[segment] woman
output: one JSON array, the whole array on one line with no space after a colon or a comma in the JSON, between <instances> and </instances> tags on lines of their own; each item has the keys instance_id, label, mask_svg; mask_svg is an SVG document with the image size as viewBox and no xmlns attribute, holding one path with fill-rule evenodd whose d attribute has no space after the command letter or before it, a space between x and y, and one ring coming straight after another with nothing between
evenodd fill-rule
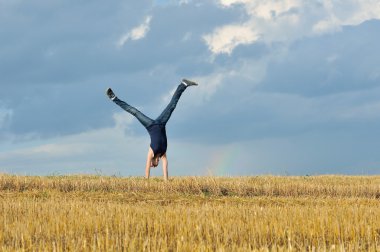
<instances>
[{"instance_id":1,"label":"woman","mask_svg":"<svg viewBox=\"0 0 380 252\"><path fill-rule=\"evenodd\" d=\"M185 79L184 78L177 88L170 102L161 114L160 116L153 120L145 115L135 108L123 101L117 98L111 88L107 89L106 93L109 98L123 109L129 113L135 116L140 122L147 130L150 136L151 140L150 146L148 152L145 173L147 179L150 175L150 167L157 167L160 159L162 159L162 163L164 179L167 180L168 178L168 162L166 154L167 147L166 124L168 121L178 102L180 97L184 91L188 86L194 86L199 85L192 81Z\"/></svg>"}]
</instances>

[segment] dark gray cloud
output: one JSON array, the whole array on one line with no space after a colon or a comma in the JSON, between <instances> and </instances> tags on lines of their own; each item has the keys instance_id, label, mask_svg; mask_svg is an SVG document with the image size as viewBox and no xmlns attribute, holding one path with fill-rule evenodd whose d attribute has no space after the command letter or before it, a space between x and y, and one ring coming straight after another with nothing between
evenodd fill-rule
<instances>
[{"instance_id":1,"label":"dark gray cloud","mask_svg":"<svg viewBox=\"0 0 380 252\"><path fill-rule=\"evenodd\" d=\"M243 140L290 136L309 131L319 131L322 137L324 131L339 131L343 129L361 129L366 132L369 128L368 123L376 124L380 123L380 115L375 111L379 108L380 82L380 60L378 40L380 36L376 32L380 27L380 21L370 21L355 27L344 27L341 32L317 37L305 38L296 42L283 54L277 57L269 57L266 64L265 77L256 84L254 66L248 77L238 76L223 79L223 83L212 98L202 108L200 112L189 110L186 115L193 126L187 132L187 136L183 136L183 128L188 121L174 121L173 130L176 137L189 137L208 142L232 142L238 139ZM271 53L265 45L239 46L230 57L223 55L217 57L216 62L221 61L225 69L237 69L241 62L246 60L254 65L257 61L250 61L255 54L258 62L267 56L253 53L260 48L265 52ZM202 125L195 125L194 121L199 121ZM277 46L271 45L272 49ZM374 136L378 135L373 131ZM375 126L370 129L375 130Z\"/></svg>"},{"instance_id":2,"label":"dark gray cloud","mask_svg":"<svg viewBox=\"0 0 380 252\"><path fill-rule=\"evenodd\" d=\"M124 164L135 167L123 174L139 174L138 165L144 162L145 152L136 158L149 141L145 131L135 119L123 130L115 129L115 115L124 112L107 99L103 91L110 85L119 97L142 110L148 116L155 118L165 106L169 92L177 85L182 77L192 77L200 82L200 87L188 89L183 96L167 127L173 155L180 155L181 160L173 160L173 167L179 167L177 174L191 174L197 165L196 174L205 174L211 158L221 159L236 148L242 153L234 159L232 175L267 173L283 174L328 173L358 173L358 167L363 166L362 172L374 173L376 165L380 164L375 152L379 148L380 104L379 32L380 21L374 20L355 26L345 26L338 32L331 33L296 36L293 31L292 42L276 39L235 46L230 54L212 54L203 39L205 35L224 25L247 22L247 12L239 5L232 8L221 8L213 1L191 1L181 4L176 1L139 1L132 3L121 1L105 2L41 1L0 2L0 82L3 90L0 94L0 139L19 141L13 145L10 141L0 147L0 168L11 167L9 171L23 172L25 167L49 173L49 167L80 167L80 171L91 172L93 167L112 167L112 171L119 171ZM148 30L141 39L127 41L120 47L120 39L146 21L151 16ZM197 158L197 164L182 162L190 155ZM292 9L286 15L296 15L302 10ZM279 37L287 33L281 29ZM70 173L74 168L67 168Z\"/></svg>"},{"instance_id":3,"label":"dark gray cloud","mask_svg":"<svg viewBox=\"0 0 380 252\"><path fill-rule=\"evenodd\" d=\"M1 59L2 78L10 84L17 85L25 83L44 83L48 85L52 82L66 82L86 78L91 72L98 73L101 68L103 73L108 71L104 60L109 61L109 56L113 43L125 30L137 25L138 20L146 14L151 1L140 1L133 4L127 4L122 1L116 1L112 4L106 5L100 1L93 1L89 3L84 3L55 1L51 3L47 1L34 1L32 2L15 4L7 10L9 15L1 17L0 33L7 39L1 41Z\"/></svg>"},{"instance_id":4,"label":"dark gray cloud","mask_svg":"<svg viewBox=\"0 0 380 252\"><path fill-rule=\"evenodd\" d=\"M380 26L380 21L373 20L354 27L347 26L343 28L341 32L314 38L309 38L298 41L291 46L288 53L285 58L279 61L270 63L268 67L269 71L266 78L263 82L260 89L266 91L277 92L294 93L307 96L316 96L349 91L354 90L361 90L370 88L379 87L380 83L379 69L378 66L380 62L380 46L377 42L379 38L378 30Z\"/></svg>"},{"instance_id":5,"label":"dark gray cloud","mask_svg":"<svg viewBox=\"0 0 380 252\"><path fill-rule=\"evenodd\" d=\"M0 81L8 92L0 94L0 99L14 110L11 131L18 134L34 132L42 136L64 135L92 128L102 127L111 123L111 111L115 111L104 97L105 88L110 86L134 105L146 108L148 113L154 114L159 113L155 105L161 95L178 83L181 77L204 73L213 69L213 65L206 61L208 51L201 38L202 34L208 32L217 24L228 21L236 14L232 11L223 12L212 3L205 3L200 7L189 5L185 7L177 4L172 4L154 9L151 1L140 1L132 4L120 0L107 5L100 1L85 2L37 1L26 3L17 3L8 5L0 17L0 32L2 39L0 43ZM118 40L126 33L143 22L148 15L152 17L149 31L143 39L127 42L121 49L117 45Z\"/></svg>"}]
</instances>

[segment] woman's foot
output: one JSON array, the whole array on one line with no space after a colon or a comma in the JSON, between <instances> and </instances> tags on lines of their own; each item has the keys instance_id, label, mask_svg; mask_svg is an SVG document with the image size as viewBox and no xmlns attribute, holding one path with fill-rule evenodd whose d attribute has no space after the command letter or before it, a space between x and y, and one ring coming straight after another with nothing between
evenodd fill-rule
<instances>
[{"instance_id":1,"label":"woman's foot","mask_svg":"<svg viewBox=\"0 0 380 252\"><path fill-rule=\"evenodd\" d=\"M112 90L113 89L109 88L106 90L106 95L112 100L113 100L117 97L116 96Z\"/></svg>"},{"instance_id":2,"label":"woman's foot","mask_svg":"<svg viewBox=\"0 0 380 252\"><path fill-rule=\"evenodd\" d=\"M182 82L184 85L189 86L196 86L199 85L195 82L185 79L183 79Z\"/></svg>"}]
</instances>

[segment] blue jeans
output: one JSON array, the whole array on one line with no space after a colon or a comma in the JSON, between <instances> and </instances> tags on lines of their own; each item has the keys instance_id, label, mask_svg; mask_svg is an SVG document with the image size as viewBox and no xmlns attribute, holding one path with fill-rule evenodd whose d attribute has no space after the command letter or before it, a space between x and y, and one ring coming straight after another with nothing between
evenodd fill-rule
<instances>
[{"instance_id":1,"label":"blue jeans","mask_svg":"<svg viewBox=\"0 0 380 252\"><path fill-rule=\"evenodd\" d=\"M153 120L132 106L121 100L116 97L113 101L123 109L137 118L144 127L147 128L151 125L154 124L161 124L166 125L180 98L180 97L186 88L186 85L185 85L181 83L177 88L171 100L167 106L161 114L154 120Z\"/></svg>"}]
</instances>

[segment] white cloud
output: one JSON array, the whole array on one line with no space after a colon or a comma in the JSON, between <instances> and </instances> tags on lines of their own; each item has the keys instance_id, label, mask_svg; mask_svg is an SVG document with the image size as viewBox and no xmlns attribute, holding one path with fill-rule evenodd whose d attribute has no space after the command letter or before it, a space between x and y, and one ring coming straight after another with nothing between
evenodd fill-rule
<instances>
[{"instance_id":1,"label":"white cloud","mask_svg":"<svg viewBox=\"0 0 380 252\"><path fill-rule=\"evenodd\" d=\"M213 54L230 54L236 46L250 44L260 41L266 43L282 41L290 42L306 36L312 36L339 31L343 25L357 25L368 20L380 18L380 2L376 0L365 0L359 1L355 0L341 1L336 1L326 0L318 2L314 2L295 0L286 0L282 1L274 0L262 0L258 1L242 0L219 0L219 4L224 8L231 8L235 5L243 5L248 18L240 23L229 24L215 28L213 32L204 36L204 40Z\"/></svg>"},{"instance_id":2,"label":"white cloud","mask_svg":"<svg viewBox=\"0 0 380 252\"><path fill-rule=\"evenodd\" d=\"M220 0L220 4L223 6L229 7L230 6L236 4L246 4L250 2L252 0Z\"/></svg>"},{"instance_id":3,"label":"white cloud","mask_svg":"<svg viewBox=\"0 0 380 252\"><path fill-rule=\"evenodd\" d=\"M341 25L339 21L336 17L330 17L329 19L325 19L318 22L312 27L312 31L316 34L333 33L341 30Z\"/></svg>"},{"instance_id":4,"label":"white cloud","mask_svg":"<svg viewBox=\"0 0 380 252\"><path fill-rule=\"evenodd\" d=\"M334 4L334 13L337 17L341 21L342 25L357 25L367 20L376 19L380 19L380 2L377 0L360 0L362 1L354 0L345 2L341 1L337 1L337 4ZM340 12L343 8L344 12Z\"/></svg>"},{"instance_id":5,"label":"white cloud","mask_svg":"<svg viewBox=\"0 0 380 252\"><path fill-rule=\"evenodd\" d=\"M253 30L247 25L229 25L221 28L217 28L212 34L206 35L203 38L206 42L210 50L215 54L220 53L225 53L230 54L235 47L240 44L250 44L258 40L259 36L257 32Z\"/></svg>"},{"instance_id":6,"label":"white cloud","mask_svg":"<svg viewBox=\"0 0 380 252\"><path fill-rule=\"evenodd\" d=\"M256 17L261 18L268 21L274 21L275 19L280 17L292 9L299 8L301 5L301 1L295 0L287 0L279 1L275 0L272 0L268 1L258 1L253 2L253 1L246 2L246 4L247 12L252 15Z\"/></svg>"},{"instance_id":7,"label":"white cloud","mask_svg":"<svg viewBox=\"0 0 380 252\"><path fill-rule=\"evenodd\" d=\"M269 42L279 40L287 40L287 37L296 32L294 31L289 32L291 26L294 28L300 25L300 16L295 10L299 8L301 4L298 0L275 1L277 0L266 1L230 0L229 0L220 0L220 4L224 7L228 8L241 3L245 8L246 14L248 14L249 18L239 24L229 24L221 27L217 27L212 33L204 36L204 39L210 50L215 54L225 53L230 54L236 46L241 45L254 43L260 41Z\"/></svg>"},{"instance_id":8,"label":"white cloud","mask_svg":"<svg viewBox=\"0 0 380 252\"><path fill-rule=\"evenodd\" d=\"M125 34L121 37L117 43L118 48L119 47L121 47L129 40L138 40L144 38L148 32L150 28L150 22L152 18L151 16L147 16L142 24L134 28L129 32Z\"/></svg>"},{"instance_id":9,"label":"white cloud","mask_svg":"<svg viewBox=\"0 0 380 252\"><path fill-rule=\"evenodd\" d=\"M371 0L357 1L353 0L349 1L329 1L325 0L323 4L325 15L323 19L319 20L314 24L312 28L313 32L317 34L324 33L339 31L341 28L341 26L348 25L354 26L368 20L380 18L380 2Z\"/></svg>"}]
</instances>

